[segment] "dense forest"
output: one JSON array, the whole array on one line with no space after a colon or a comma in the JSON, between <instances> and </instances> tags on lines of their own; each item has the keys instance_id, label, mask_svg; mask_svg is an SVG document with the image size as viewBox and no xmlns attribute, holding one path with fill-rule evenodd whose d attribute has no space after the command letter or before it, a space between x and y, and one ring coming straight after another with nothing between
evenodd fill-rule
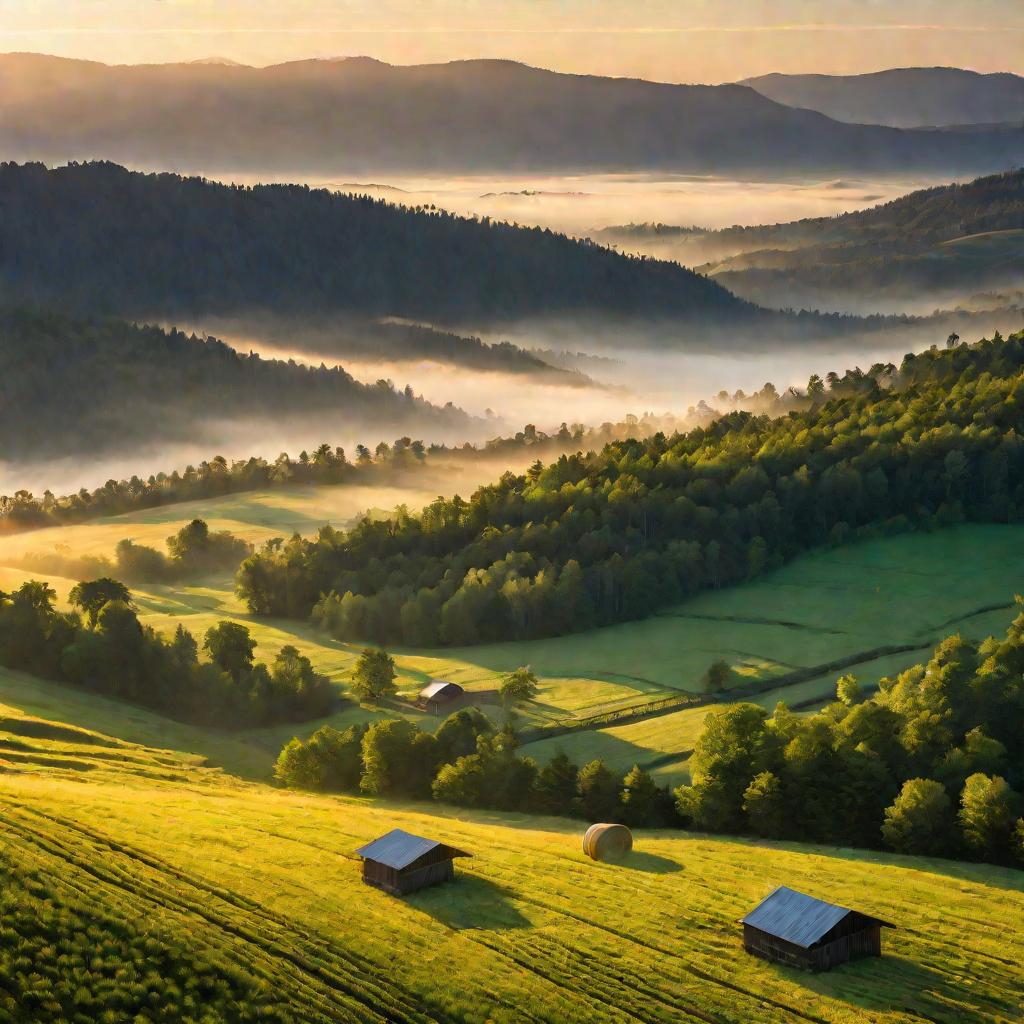
<instances>
[{"instance_id":1,"label":"dense forest","mask_svg":"<svg viewBox=\"0 0 1024 1024\"><path fill-rule=\"evenodd\" d=\"M238 352L214 338L201 338L106 317L79 318L18 307L0 311L0 429L4 460L15 461L37 457L120 449L148 442L199 439L207 435L214 420L278 419L330 415L332 423L365 430L465 427L470 419L457 409L434 407L407 389L399 393L385 380L371 386L359 383L340 367L312 367ZM8 258L18 259L17 250L5 249Z\"/></svg>"},{"instance_id":2,"label":"dense forest","mask_svg":"<svg viewBox=\"0 0 1024 1024\"><path fill-rule=\"evenodd\" d=\"M594 312L619 314L729 316L733 321L758 317L759 312L703 277L674 264L632 258L546 230L463 218L432 208L409 209L373 199L286 185L243 187L169 174L140 174L106 162L47 169L44 165L0 164L0 299L136 317L272 312L302 317L341 312L455 322L462 320Z\"/></svg>"},{"instance_id":3,"label":"dense forest","mask_svg":"<svg viewBox=\"0 0 1024 1024\"><path fill-rule=\"evenodd\" d=\"M867 698L852 676L839 680L836 701L814 715L796 715L780 702L772 714L753 704L739 704L709 717L693 757L693 784L677 790L678 810L694 828L718 832L749 832L766 837L844 845L886 847L903 853L1024 864L1024 733L1024 608L1004 636L973 645L956 634L937 645L930 660L882 682L879 692Z\"/></svg>"},{"instance_id":4,"label":"dense forest","mask_svg":"<svg viewBox=\"0 0 1024 1024\"><path fill-rule=\"evenodd\" d=\"M967 344L951 335L947 348L906 356L899 368L890 364L809 381L803 407L780 417L738 411L684 434L610 443L599 453L564 455L546 466L538 462L524 475L509 473L469 498L438 499L415 516L403 512L386 521L362 521L347 535L325 526L315 539L298 538L261 550L242 563L236 588L255 614L312 618L339 638L426 645L464 644L555 635L645 616L708 587L719 587L753 577L813 547L867 535L969 520L1014 521L1024 514L1024 334Z\"/></svg>"},{"instance_id":5,"label":"dense forest","mask_svg":"<svg viewBox=\"0 0 1024 1024\"><path fill-rule=\"evenodd\" d=\"M88 691L141 704L175 719L231 729L324 717L338 703L337 691L327 678L315 672L309 661L290 645L283 646L272 665L254 662L255 644L245 626L225 620L207 630L201 647L210 660L201 661L199 642L180 624L170 640L140 623L128 589L117 580L102 578L77 584L70 596L74 610L66 613L55 610L56 593L44 582L28 581L12 593L0 593L0 665L76 685Z\"/></svg>"}]
</instances>

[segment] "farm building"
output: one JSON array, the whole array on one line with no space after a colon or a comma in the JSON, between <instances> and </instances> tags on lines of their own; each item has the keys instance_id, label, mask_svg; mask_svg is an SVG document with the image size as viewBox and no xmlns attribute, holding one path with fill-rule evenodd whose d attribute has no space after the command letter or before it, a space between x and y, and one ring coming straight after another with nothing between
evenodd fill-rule
<instances>
[{"instance_id":1,"label":"farm building","mask_svg":"<svg viewBox=\"0 0 1024 1024\"><path fill-rule=\"evenodd\" d=\"M452 703L464 695L464 689L457 684L443 680L433 680L419 693L419 701L428 708L436 712L439 708Z\"/></svg>"},{"instance_id":2,"label":"farm building","mask_svg":"<svg viewBox=\"0 0 1024 1024\"><path fill-rule=\"evenodd\" d=\"M747 952L789 965L811 970L825 970L854 958L881 955L881 928L895 926L860 912L837 906L785 887L779 887L741 921L744 928L744 947Z\"/></svg>"},{"instance_id":3,"label":"farm building","mask_svg":"<svg viewBox=\"0 0 1024 1024\"><path fill-rule=\"evenodd\" d=\"M410 834L401 829L395 829L356 851L363 860L363 881L394 895L404 895L454 878L453 858L472 855L442 843Z\"/></svg>"}]
</instances>

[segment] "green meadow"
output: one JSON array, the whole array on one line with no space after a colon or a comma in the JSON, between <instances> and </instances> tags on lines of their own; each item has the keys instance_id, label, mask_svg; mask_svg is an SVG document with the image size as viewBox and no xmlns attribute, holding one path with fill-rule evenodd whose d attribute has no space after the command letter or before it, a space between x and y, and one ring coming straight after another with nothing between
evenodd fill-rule
<instances>
[{"instance_id":1,"label":"green meadow","mask_svg":"<svg viewBox=\"0 0 1024 1024\"><path fill-rule=\"evenodd\" d=\"M1008 1022L1020 1020L1024 973L1024 875L1009 870L848 850L716 838L678 832L638 832L632 857L617 866L592 863L582 853L579 822L296 794L230 776L189 752L197 745L188 730L85 696L62 707L41 689L34 700L68 716L63 722L25 713L13 706L30 701L14 680L15 697L0 709L0 905L4 910L0 963L0 1005L31 1009L34 1021L121 1019L157 1021L212 1020L543 1022L703 1022L749 1024L788 1022ZM865 911L897 925L884 933L884 956L813 976L744 955L737 920L780 883ZM395 826L446 840L473 855L458 862L456 882L400 901L362 884L355 848Z\"/></svg>"},{"instance_id":2,"label":"green meadow","mask_svg":"<svg viewBox=\"0 0 1024 1024\"><path fill-rule=\"evenodd\" d=\"M714 660L725 659L733 670L730 686L758 690L754 699L768 707L783 699L792 706L810 706L832 694L838 671L826 667L844 658L858 661L850 669L866 687L920 659L928 646L951 631L978 638L1004 629L1024 574L1024 527L985 525L903 535L812 553L779 570L744 585L705 594L647 620L559 638L458 649L395 650L400 696L411 697L432 677L453 680L475 695L489 714L501 715L494 696L503 674L526 663L540 676L540 696L518 714L521 727L563 724L681 692L701 693L703 673ZM399 488L320 487L254 492L0 538L0 588L8 590L42 574L25 568L24 558L36 555L110 555L123 537L156 546L196 515L255 543L295 531L310 534L327 520L340 527L362 511L404 501L414 507L423 494ZM304 623L254 618L235 596L230 574L189 584L136 586L133 591L142 621L168 633L182 622L198 637L224 617L247 624L258 643L257 657L271 660L282 645L292 643L344 689L360 645L340 642ZM639 763L673 786L687 778L686 763L711 704L599 730L586 730L526 745L525 752L543 760L562 748L579 763L599 756L620 771ZM293 733L308 734L321 722L231 734L214 759L246 774L265 777L277 751ZM336 727L401 712L429 729L436 721L402 702L386 711L345 703L329 721ZM64 602L74 579L46 576ZM922 650L878 656L879 647L914 646ZM812 678L774 688L796 672Z\"/></svg>"}]
</instances>

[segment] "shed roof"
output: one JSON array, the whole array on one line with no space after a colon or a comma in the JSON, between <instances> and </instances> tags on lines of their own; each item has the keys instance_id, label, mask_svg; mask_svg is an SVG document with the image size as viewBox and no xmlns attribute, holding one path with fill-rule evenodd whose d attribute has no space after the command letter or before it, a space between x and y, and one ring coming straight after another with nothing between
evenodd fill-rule
<instances>
[{"instance_id":1,"label":"shed roof","mask_svg":"<svg viewBox=\"0 0 1024 1024\"><path fill-rule=\"evenodd\" d=\"M453 857L465 857L470 855L440 842L413 835L397 828L357 850L357 855L382 864L399 871L409 866L421 857L438 848L450 850Z\"/></svg>"},{"instance_id":2,"label":"shed roof","mask_svg":"<svg viewBox=\"0 0 1024 1024\"><path fill-rule=\"evenodd\" d=\"M428 700L435 699L440 696L449 697L453 698L460 695L465 691L457 684L443 680L434 680L421 690L419 695L421 699Z\"/></svg>"},{"instance_id":3,"label":"shed roof","mask_svg":"<svg viewBox=\"0 0 1024 1024\"><path fill-rule=\"evenodd\" d=\"M753 910L743 918L741 922L805 949L811 947L853 911L782 886L776 889ZM860 915L887 927L894 927L886 922L864 914Z\"/></svg>"}]
</instances>

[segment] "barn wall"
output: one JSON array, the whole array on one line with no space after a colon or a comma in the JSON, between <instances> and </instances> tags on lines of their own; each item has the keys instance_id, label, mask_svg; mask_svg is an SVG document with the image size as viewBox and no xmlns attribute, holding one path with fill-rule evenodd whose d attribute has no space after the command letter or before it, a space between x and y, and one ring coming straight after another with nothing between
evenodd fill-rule
<instances>
[{"instance_id":1,"label":"barn wall","mask_svg":"<svg viewBox=\"0 0 1024 1024\"><path fill-rule=\"evenodd\" d=\"M366 883L396 895L400 894L399 873L388 866L372 860L364 859L363 864L363 879Z\"/></svg>"},{"instance_id":2,"label":"barn wall","mask_svg":"<svg viewBox=\"0 0 1024 1024\"><path fill-rule=\"evenodd\" d=\"M442 883L454 879L454 868L451 859L436 859L431 863L420 863L429 858L422 858L412 866L400 872L372 860L363 860L363 878L366 883L381 889L393 895L404 895L425 887Z\"/></svg>"},{"instance_id":3,"label":"barn wall","mask_svg":"<svg viewBox=\"0 0 1024 1024\"><path fill-rule=\"evenodd\" d=\"M778 938L745 923L744 928L744 948L747 952L764 958L805 969L811 966L811 961L807 950Z\"/></svg>"},{"instance_id":4,"label":"barn wall","mask_svg":"<svg viewBox=\"0 0 1024 1024\"><path fill-rule=\"evenodd\" d=\"M866 924L859 929L825 942L808 950L784 941L748 925L744 925L744 947L747 952L794 967L816 970L825 970L854 958L881 955L881 929L879 925Z\"/></svg>"},{"instance_id":5,"label":"barn wall","mask_svg":"<svg viewBox=\"0 0 1024 1024\"><path fill-rule=\"evenodd\" d=\"M445 882L454 878L454 867L450 859L419 867L410 868L398 873L398 885L402 894L406 894L423 888Z\"/></svg>"},{"instance_id":6,"label":"barn wall","mask_svg":"<svg viewBox=\"0 0 1024 1024\"><path fill-rule=\"evenodd\" d=\"M825 935L819 943L811 949L813 965L817 970L826 970L835 965L859 957L881 955L881 926L872 919L859 914L851 914L850 916Z\"/></svg>"}]
</instances>

